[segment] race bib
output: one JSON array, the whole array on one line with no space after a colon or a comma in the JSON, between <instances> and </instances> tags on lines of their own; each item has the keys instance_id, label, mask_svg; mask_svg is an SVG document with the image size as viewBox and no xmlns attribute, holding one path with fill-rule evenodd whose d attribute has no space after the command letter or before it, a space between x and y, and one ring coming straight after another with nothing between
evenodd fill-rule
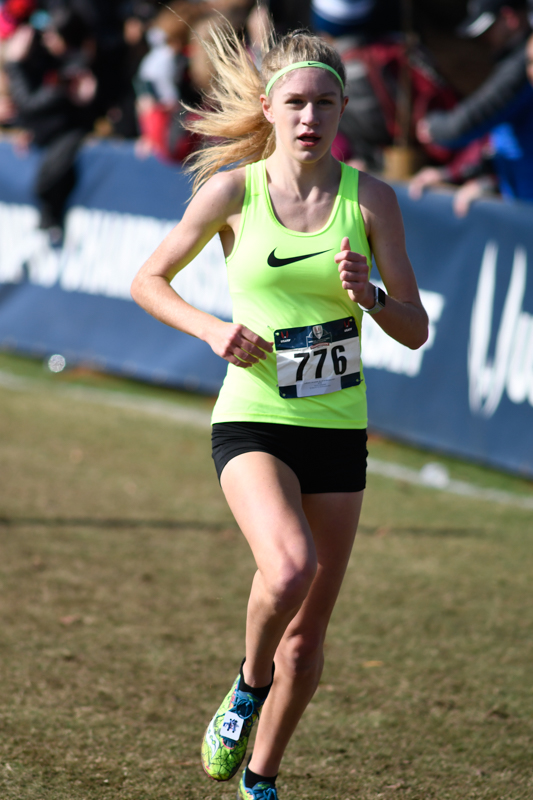
<instances>
[{"instance_id":1,"label":"race bib","mask_svg":"<svg viewBox=\"0 0 533 800\"><path fill-rule=\"evenodd\" d=\"M358 330L353 316L338 320L311 326L277 330L274 332L279 393L282 398L307 397L331 393L360 384L360 344Z\"/></svg>"}]
</instances>

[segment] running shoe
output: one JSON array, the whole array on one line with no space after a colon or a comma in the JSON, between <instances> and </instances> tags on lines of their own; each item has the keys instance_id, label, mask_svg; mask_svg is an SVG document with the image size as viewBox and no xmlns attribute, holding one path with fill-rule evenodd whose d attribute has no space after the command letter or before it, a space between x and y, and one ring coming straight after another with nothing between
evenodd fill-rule
<instances>
[{"instance_id":1,"label":"running shoe","mask_svg":"<svg viewBox=\"0 0 533 800\"><path fill-rule=\"evenodd\" d=\"M207 775L216 781L226 781L232 778L238 770L244 758L249 738L253 725L259 717L264 701L249 693L239 690L240 677L239 673L231 689L208 726L202 745L201 755L203 768Z\"/></svg>"},{"instance_id":2,"label":"running shoe","mask_svg":"<svg viewBox=\"0 0 533 800\"><path fill-rule=\"evenodd\" d=\"M246 788L244 781L244 777L246 773L246 767L240 779L237 795L237 800L278 800L278 797L276 789L271 783L265 781L261 781L255 784L253 788Z\"/></svg>"}]
</instances>

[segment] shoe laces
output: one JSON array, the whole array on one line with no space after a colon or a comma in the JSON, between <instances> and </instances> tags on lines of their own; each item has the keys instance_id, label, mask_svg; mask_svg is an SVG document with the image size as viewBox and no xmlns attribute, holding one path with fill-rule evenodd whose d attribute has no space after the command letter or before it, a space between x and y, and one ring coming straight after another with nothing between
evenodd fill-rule
<instances>
[{"instance_id":1,"label":"shoe laces","mask_svg":"<svg viewBox=\"0 0 533 800\"><path fill-rule=\"evenodd\" d=\"M238 691L237 696L232 709L238 716L245 720L252 716L256 709L256 702L247 695Z\"/></svg>"},{"instance_id":2,"label":"shoe laces","mask_svg":"<svg viewBox=\"0 0 533 800\"><path fill-rule=\"evenodd\" d=\"M262 784L257 789L255 786L253 790L254 794L254 800L278 800L277 792L274 786L267 784Z\"/></svg>"}]
</instances>

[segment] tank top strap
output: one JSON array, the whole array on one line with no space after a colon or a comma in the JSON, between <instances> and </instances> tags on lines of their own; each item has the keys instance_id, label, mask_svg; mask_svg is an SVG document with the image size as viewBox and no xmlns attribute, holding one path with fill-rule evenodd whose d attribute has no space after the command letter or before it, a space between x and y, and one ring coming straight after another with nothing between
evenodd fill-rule
<instances>
[{"instance_id":1,"label":"tank top strap","mask_svg":"<svg viewBox=\"0 0 533 800\"><path fill-rule=\"evenodd\" d=\"M247 167L249 177L248 186L249 192L251 197L255 197L264 193L263 182L264 160L260 160L249 165Z\"/></svg>"},{"instance_id":2,"label":"tank top strap","mask_svg":"<svg viewBox=\"0 0 533 800\"><path fill-rule=\"evenodd\" d=\"M366 252L369 259L371 259L371 252L366 233L364 220L359 201L359 178L360 174L358 170L343 163L342 165L343 175L339 189L339 193L341 196L341 209L340 214L355 227L356 239L350 241L352 248L358 252Z\"/></svg>"},{"instance_id":3,"label":"tank top strap","mask_svg":"<svg viewBox=\"0 0 533 800\"><path fill-rule=\"evenodd\" d=\"M358 203L359 175L359 171L356 169L342 162L341 161L342 171L342 178L339 188L339 192L344 200Z\"/></svg>"},{"instance_id":4,"label":"tank top strap","mask_svg":"<svg viewBox=\"0 0 533 800\"><path fill-rule=\"evenodd\" d=\"M254 162L245 166L245 193L241 213L241 221L234 245L231 252L226 258L226 264L233 262L240 248L243 237L245 238L245 228L248 232L250 228L254 229L257 225L258 215L260 221L261 217L261 203L258 203L258 195L262 195L261 174L258 168L262 162Z\"/></svg>"},{"instance_id":5,"label":"tank top strap","mask_svg":"<svg viewBox=\"0 0 533 800\"><path fill-rule=\"evenodd\" d=\"M264 160L259 161L246 165L246 193L244 206L246 210L246 215L248 226L252 226L255 231L261 231L264 226L264 222L266 207L266 201L264 195L263 175L264 165Z\"/></svg>"}]
</instances>

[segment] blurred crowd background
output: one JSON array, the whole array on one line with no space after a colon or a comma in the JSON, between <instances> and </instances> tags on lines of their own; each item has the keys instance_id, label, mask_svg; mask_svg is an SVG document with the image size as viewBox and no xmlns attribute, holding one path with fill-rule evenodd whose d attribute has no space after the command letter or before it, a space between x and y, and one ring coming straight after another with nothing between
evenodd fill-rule
<instances>
[{"instance_id":1,"label":"blurred crowd background","mask_svg":"<svg viewBox=\"0 0 533 800\"><path fill-rule=\"evenodd\" d=\"M78 149L87 136L110 137L133 141L139 159L151 155L170 163L179 163L203 144L183 126L202 102L214 74L201 42L209 39L212 28L231 24L246 40L252 58L259 65L261 31L271 22L279 34L306 27L335 44L347 66L349 103L333 150L339 159L390 179L409 179L411 197L418 198L432 185L455 185L454 212L464 216L475 199L488 195L533 201L533 52L533 0L315 0L267 0L259 5L251 0L174 0L167 3L145 0L0 0L0 128L4 136L11 137L19 154L36 147L42 155L34 189L40 206L40 226L49 232L51 243L61 242L65 203L76 181L75 162Z\"/></svg>"}]
</instances>

